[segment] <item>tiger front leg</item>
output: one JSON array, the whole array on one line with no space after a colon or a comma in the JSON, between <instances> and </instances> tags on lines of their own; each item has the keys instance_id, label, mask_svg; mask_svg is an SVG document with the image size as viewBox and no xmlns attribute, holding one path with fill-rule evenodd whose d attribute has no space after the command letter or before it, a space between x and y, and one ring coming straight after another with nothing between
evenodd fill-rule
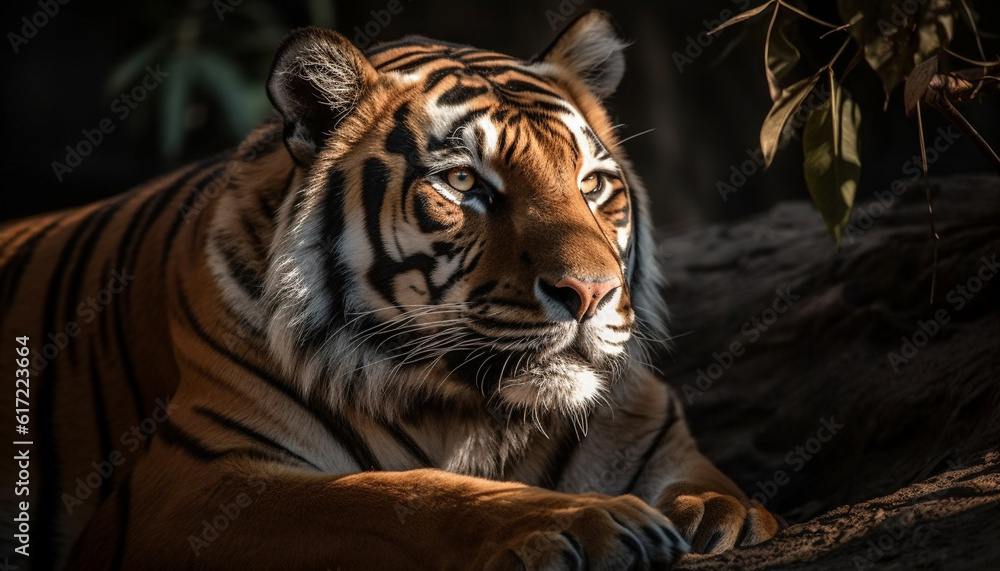
<instances>
[{"instance_id":1,"label":"tiger front leg","mask_svg":"<svg viewBox=\"0 0 1000 571\"><path fill-rule=\"evenodd\" d=\"M568 494L512 483L462 476L434 469L399 472L366 472L343 476L320 474L244 458L197 460L159 450L137 467L127 486L110 496L77 542L68 567L76 569L107 569L119 563L121 568L280 569L578 569L669 568L688 548L664 515L632 496L613 497L597 494Z\"/></svg>"},{"instance_id":2,"label":"tiger front leg","mask_svg":"<svg viewBox=\"0 0 1000 571\"><path fill-rule=\"evenodd\" d=\"M670 482L654 503L666 515L690 544L694 553L716 553L739 547L751 546L767 540L774 536L780 528L778 520L761 505L752 503L742 491L695 448L692 441L685 463L678 467Z\"/></svg>"},{"instance_id":3,"label":"tiger front leg","mask_svg":"<svg viewBox=\"0 0 1000 571\"><path fill-rule=\"evenodd\" d=\"M582 442L557 489L571 491L593 490L611 494L632 493L662 511L670 520L696 553L715 553L738 547L753 545L771 538L780 527L776 518L762 506L754 505L743 491L700 453L688 428L680 401L667 385L650 374L642 374L633 379L633 383L617 397L616 411L598 414L592 419L590 435Z\"/></svg>"},{"instance_id":4,"label":"tiger front leg","mask_svg":"<svg viewBox=\"0 0 1000 571\"><path fill-rule=\"evenodd\" d=\"M778 520L761 505L752 503L744 492L699 451L685 421L681 404L674 394L668 391L668 412L673 422L661 438L662 453L658 464L662 469L659 492L652 503L666 514L688 542L695 553L715 553L760 543L773 537L781 527Z\"/></svg>"}]
</instances>

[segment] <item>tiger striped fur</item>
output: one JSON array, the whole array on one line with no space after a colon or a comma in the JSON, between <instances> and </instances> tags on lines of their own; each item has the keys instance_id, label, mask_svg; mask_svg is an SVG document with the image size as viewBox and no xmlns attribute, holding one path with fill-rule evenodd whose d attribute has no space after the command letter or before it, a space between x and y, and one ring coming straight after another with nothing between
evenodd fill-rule
<instances>
[{"instance_id":1,"label":"tiger striped fur","mask_svg":"<svg viewBox=\"0 0 1000 571\"><path fill-rule=\"evenodd\" d=\"M278 49L267 90L281 118L259 127L239 148L95 205L25 220L0 229L2 340L29 334L37 361L33 362L32 567L86 569L206 568L293 569L581 569L668 568L686 551L715 552L767 540L779 525L696 450L673 392L643 365L647 345L664 336L664 315L645 192L628 162L602 100L615 90L624 72L624 46L605 13L591 11L574 22L544 54L530 61L413 36L360 51L337 33L309 27L292 33ZM129 279L106 303L86 303L116 273ZM51 360L41 350L72 321L78 329ZM108 458L122 459L88 496L88 477ZM9 525L19 497L5 496L3 525Z\"/></svg>"}]
</instances>

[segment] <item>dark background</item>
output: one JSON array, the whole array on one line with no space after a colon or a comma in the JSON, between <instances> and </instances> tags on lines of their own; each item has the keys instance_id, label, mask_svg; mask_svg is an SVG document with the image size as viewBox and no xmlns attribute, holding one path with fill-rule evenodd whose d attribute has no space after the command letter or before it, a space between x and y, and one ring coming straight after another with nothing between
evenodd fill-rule
<instances>
[{"instance_id":1,"label":"dark background","mask_svg":"<svg viewBox=\"0 0 1000 571\"><path fill-rule=\"evenodd\" d=\"M356 38L355 27L376 30L371 10L384 10L389 0L273 2L254 0L107 3L71 0L14 54L7 33L22 34L22 19L41 10L37 0L7 3L0 24L7 40L0 49L4 68L1 220L89 202L124 190L182 164L234 145L270 111L262 87L274 48L288 29L310 24L324 25ZM761 0L714 0L695 2L516 1L503 3L450 0L398 0L404 9L378 30L376 41L416 33L528 57L543 49L567 21L593 7L613 12L625 37L635 42L628 52L629 72L610 105L626 136L654 129L625 144L652 193L657 224L673 229L744 217L784 199L809 197L801 176L801 152L797 139L781 151L771 171L753 176L725 202L715 187L759 145L758 130L771 104L764 79L762 39L770 16L763 15L722 33L680 72L672 55L681 52L728 9L733 14ZM862 201L904 175L902 166L919 151L915 121L904 117L898 88L883 114L881 88L873 72L861 65L845 84L863 106L863 181L857 197ZM793 31L792 39L803 50L803 70L818 68L841 43L842 33L820 41L821 27L807 23ZM171 75L121 121L111 106L121 93L141 83L145 65L157 66ZM106 117L116 126L74 170L57 179L51 163L66 161L66 145L76 145ZM934 175L986 171L988 166L968 143L962 140L931 167ZM1000 103L995 99L964 105L961 110L994 146L1000 146ZM989 59L1000 53L1000 6L994 1L976 0ZM966 25L957 23L955 51L978 58ZM814 14L839 23L832 1L807 2ZM935 115L927 121L928 134L946 124Z\"/></svg>"}]
</instances>

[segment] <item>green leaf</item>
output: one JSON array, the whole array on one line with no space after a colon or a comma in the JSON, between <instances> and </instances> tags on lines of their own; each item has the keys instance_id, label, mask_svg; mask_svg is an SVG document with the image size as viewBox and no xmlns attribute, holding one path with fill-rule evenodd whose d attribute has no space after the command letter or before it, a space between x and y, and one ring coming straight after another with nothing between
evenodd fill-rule
<instances>
[{"instance_id":1,"label":"green leaf","mask_svg":"<svg viewBox=\"0 0 1000 571\"><path fill-rule=\"evenodd\" d=\"M838 7L842 18L847 22L859 17L858 23L850 28L851 35L862 50L869 65L881 78L886 95L886 103L891 92L916 66L937 53L939 49L948 45L953 35L956 8L950 0L924 0L918 3L914 0L838 0Z\"/></svg>"},{"instance_id":2,"label":"green leaf","mask_svg":"<svg viewBox=\"0 0 1000 571\"><path fill-rule=\"evenodd\" d=\"M817 73L811 77L801 80L787 88L782 90L763 123L760 134L761 148L765 163L765 168L769 167L777 151L782 134L791 116L798 110L802 103L816 85L821 77L821 73Z\"/></svg>"},{"instance_id":3,"label":"green leaf","mask_svg":"<svg viewBox=\"0 0 1000 571\"><path fill-rule=\"evenodd\" d=\"M849 220L861 172L858 136L858 129L861 119L860 108L831 76L832 97L810 115L803 134L804 172L808 189L824 220L831 238L839 245L843 229Z\"/></svg>"}]
</instances>

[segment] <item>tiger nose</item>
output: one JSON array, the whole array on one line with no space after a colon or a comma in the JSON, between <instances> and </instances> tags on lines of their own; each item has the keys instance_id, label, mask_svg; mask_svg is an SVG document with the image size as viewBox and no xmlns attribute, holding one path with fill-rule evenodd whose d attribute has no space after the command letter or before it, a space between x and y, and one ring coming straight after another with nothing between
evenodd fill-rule
<instances>
[{"instance_id":1,"label":"tiger nose","mask_svg":"<svg viewBox=\"0 0 1000 571\"><path fill-rule=\"evenodd\" d=\"M582 322L586 319L591 318L604 303L611 298L613 292L621 286L621 280L617 277L611 277L585 280L569 275L564 275L552 285L543 278L539 279L540 288L544 294L563 305L578 322Z\"/></svg>"}]
</instances>

